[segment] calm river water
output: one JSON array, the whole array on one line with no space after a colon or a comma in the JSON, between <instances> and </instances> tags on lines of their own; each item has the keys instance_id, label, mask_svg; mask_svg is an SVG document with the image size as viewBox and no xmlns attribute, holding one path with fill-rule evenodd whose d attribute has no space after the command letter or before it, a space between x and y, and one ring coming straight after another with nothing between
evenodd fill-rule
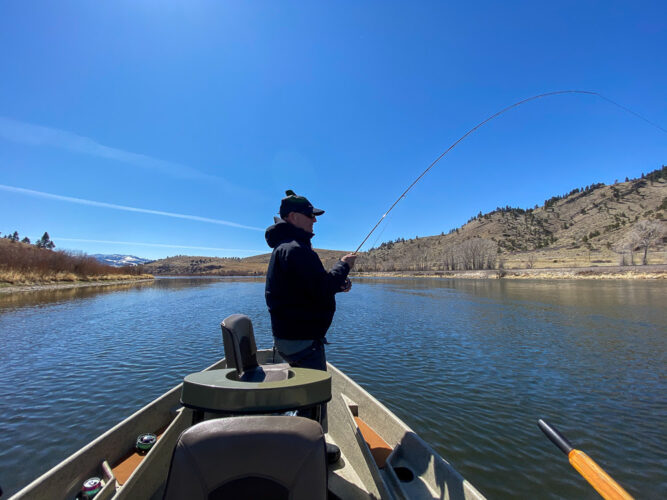
<instances>
[{"instance_id":1,"label":"calm river water","mask_svg":"<svg viewBox=\"0 0 667 500\"><path fill-rule=\"evenodd\" d=\"M637 498L667 498L667 386L665 375L667 283L663 282L602 281L501 281L405 279L356 279L351 293L338 295L338 312L329 333L328 358L401 417L489 498L600 498L569 465L566 458L536 427L537 418L545 418L560 429L576 446L589 454ZM253 319L259 348L271 346L270 324L263 297L263 281L247 279L162 279L147 285L0 296L0 484L9 495L125 417L181 381L183 375L202 369L224 355L218 323L229 314L243 312Z\"/></svg>"}]
</instances>

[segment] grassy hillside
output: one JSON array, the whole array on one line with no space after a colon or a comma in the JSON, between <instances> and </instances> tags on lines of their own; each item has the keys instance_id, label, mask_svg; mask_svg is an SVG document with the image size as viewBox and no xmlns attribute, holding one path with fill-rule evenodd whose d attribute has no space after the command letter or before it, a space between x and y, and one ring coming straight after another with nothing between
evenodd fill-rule
<instances>
[{"instance_id":1,"label":"grassy hillside","mask_svg":"<svg viewBox=\"0 0 667 500\"><path fill-rule=\"evenodd\" d=\"M427 272L472 269L539 269L642 264L643 249L633 236L639 225L646 222L657 225L665 236L667 208L667 166L640 178L610 185L596 184L575 189L569 193L546 200L543 205L527 209L506 207L472 217L468 223L448 234L382 243L379 247L360 254L355 271L368 272L409 271ZM146 271L154 274L191 275L264 275L270 258L268 253L246 258L222 258L178 256L156 261L145 266ZM667 255L664 238L658 238L648 249L647 264L667 264ZM317 249L326 268L330 268L345 252Z\"/></svg>"},{"instance_id":2,"label":"grassy hillside","mask_svg":"<svg viewBox=\"0 0 667 500\"><path fill-rule=\"evenodd\" d=\"M180 256L171 257L152 262L143 266L145 271L157 275L190 275L213 276L242 276L265 275L271 255L267 253L246 258L227 258ZM315 249L326 267L329 268L347 252Z\"/></svg>"},{"instance_id":3,"label":"grassy hillside","mask_svg":"<svg viewBox=\"0 0 667 500\"><path fill-rule=\"evenodd\" d=\"M486 246L481 251L486 258L481 268L553 268L603 265L638 264L642 262L643 249L632 236L643 220L656 225L666 234L667 194L667 167L640 178L607 186L598 184L574 190L566 195L550 198L540 207L525 209L506 207L473 217L467 224L447 234L422 238L383 243L380 247L365 253L358 261L357 271L387 271L402 270L425 271L467 269L462 263L462 255L474 244ZM648 264L667 264L664 237L650 246L647 256Z\"/></svg>"}]
</instances>

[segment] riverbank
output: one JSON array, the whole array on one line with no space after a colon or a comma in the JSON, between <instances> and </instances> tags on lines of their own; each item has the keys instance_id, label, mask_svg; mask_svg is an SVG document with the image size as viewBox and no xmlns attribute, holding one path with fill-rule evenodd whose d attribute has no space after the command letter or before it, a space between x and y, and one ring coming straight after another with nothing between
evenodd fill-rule
<instances>
[{"instance_id":1,"label":"riverbank","mask_svg":"<svg viewBox=\"0 0 667 500\"><path fill-rule=\"evenodd\" d=\"M111 276L97 277L88 281L68 281L41 283L32 283L20 284L0 283L0 294L9 294L13 293L68 289L90 287L132 284L153 281L154 277L152 275L122 276Z\"/></svg>"},{"instance_id":2,"label":"riverbank","mask_svg":"<svg viewBox=\"0 0 667 500\"><path fill-rule=\"evenodd\" d=\"M616 266L594 267L568 268L520 269L453 271L404 271L382 272L370 272L352 273L357 277L405 277L428 278L463 279L596 279L602 280L617 279L646 280L667 279L667 265L659 265L635 266Z\"/></svg>"}]
</instances>

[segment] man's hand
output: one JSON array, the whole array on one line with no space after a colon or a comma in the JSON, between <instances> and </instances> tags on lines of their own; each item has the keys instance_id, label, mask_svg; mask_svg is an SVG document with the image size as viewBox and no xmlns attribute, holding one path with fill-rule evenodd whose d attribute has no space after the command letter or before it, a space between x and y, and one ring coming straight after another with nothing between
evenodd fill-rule
<instances>
[{"instance_id":1,"label":"man's hand","mask_svg":"<svg viewBox=\"0 0 667 500\"><path fill-rule=\"evenodd\" d=\"M341 292L348 292L351 290L352 286L352 282L348 279L347 278L344 284L341 288Z\"/></svg>"},{"instance_id":2,"label":"man's hand","mask_svg":"<svg viewBox=\"0 0 667 500\"><path fill-rule=\"evenodd\" d=\"M353 253L350 253L341 258L341 260L349 265L350 270L353 268L357 257L357 255Z\"/></svg>"}]
</instances>

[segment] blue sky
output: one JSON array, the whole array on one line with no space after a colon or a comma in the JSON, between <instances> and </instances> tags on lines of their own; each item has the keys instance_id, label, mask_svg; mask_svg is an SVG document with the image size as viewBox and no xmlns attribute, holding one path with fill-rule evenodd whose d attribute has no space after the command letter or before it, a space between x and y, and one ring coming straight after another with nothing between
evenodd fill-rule
<instances>
[{"instance_id":1,"label":"blue sky","mask_svg":"<svg viewBox=\"0 0 667 500\"><path fill-rule=\"evenodd\" d=\"M95 253L124 253L153 258L179 254L242 257L267 252L263 231L271 222L286 188L304 195L326 212L315 226L315 247L353 251L394 200L440 153L473 126L505 106L535 94L564 89L595 90L667 129L667 2L580 1L574 2L286 2L189 1L43 2L0 2L0 225L3 234L16 230L34 240L47 230L59 248ZM470 216L506 205L529 207L579 186L640 175L667 163L667 134L595 96L563 95L527 103L490 122L459 145L410 192L363 248L394 238L433 235L464 224Z\"/></svg>"}]
</instances>

